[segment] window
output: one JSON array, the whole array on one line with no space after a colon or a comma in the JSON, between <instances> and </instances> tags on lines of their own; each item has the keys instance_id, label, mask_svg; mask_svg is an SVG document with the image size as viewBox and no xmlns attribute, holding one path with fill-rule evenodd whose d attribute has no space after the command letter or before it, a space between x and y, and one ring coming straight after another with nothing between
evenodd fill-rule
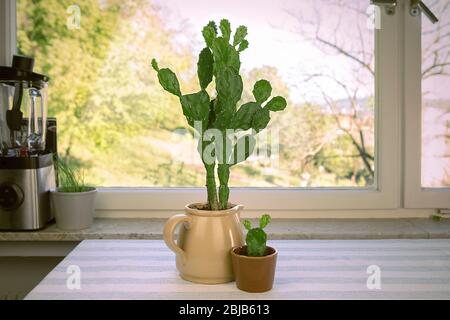
<instances>
[{"instance_id":1,"label":"window","mask_svg":"<svg viewBox=\"0 0 450 320\"><path fill-rule=\"evenodd\" d=\"M204 172L195 149L195 142L182 114L178 101L161 90L149 62L155 56L162 66L169 66L179 74L183 92L192 92L198 88L195 71L198 51L204 46L200 30L210 20L230 19L233 27L248 25L250 48L242 54L244 86L243 103L249 100L252 84L261 77L270 80L276 93L288 96L289 104L285 112L273 116L268 134L259 140L260 152L233 169L230 184L235 187L231 201L245 203L249 209L285 210L310 209L377 209L402 207L402 180L405 186L405 207L421 207L408 202L410 186L439 188L440 198L448 196L446 180L438 177L449 169L448 158L444 157L448 149L448 109L435 107L435 101L447 99L444 91L423 79L423 118L419 114L422 107L409 101L421 94L419 78L402 74L416 70L405 67L420 54L420 36L407 24L417 24L420 18L409 15L409 1L399 1L395 14L370 6L368 0L272 1L211 1L151 0L81 0L73 4L62 0L49 3L45 1L6 0L17 7L17 45L19 53L35 55L37 70L50 75L50 113L58 117L59 135L59 152L74 164L82 166L90 182L103 187L98 204L99 210L164 210L181 209L185 203L204 200ZM437 149L425 141L435 134L443 136L438 140L430 138L444 152L428 153L427 148ZM409 124L423 119L423 134L409 135L415 129ZM437 1L433 9L440 8L438 15L447 13L448 1ZM422 41L436 36L443 30L431 29ZM434 199L422 207L436 208ZM413 40L403 46L403 38ZM437 116L440 125L433 125ZM444 115L434 113L438 108ZM428 65L424 57L423 69ZM414 90L411 97L405 93ZM16 43L11 38L6 43Z\"/></svg>"},{"instance_id":2,"label":"window","mask_svg":"<svg viewBox=\"0 0 450 320\"><path fill-rule=\"evenodd\" d=\"M450 175L450 97L448 88L450 84L450 26L448 22L450 17L450 1L434 1L430 3L430 9L441 19L436 24L432 24L427 17L413 16L408 11L405 15L405 142L405 206L419 208L433 207L442 208L450 208Z\"/></svg>"},{"instance_id":3,"label":"window","mask_svg":"<svg viewBox=\"0 0 450 320\"><path fill-rule=\"evenodd\" d=\"M450 187L450 72L450 24L450 3L445 0L432 3L431 9L440 17L440 22L434 25L426 18L422 19L422 172L421 179L423 187L436 188Z\"/></svg>"},{"instance_id":4,"label":"window","mask_svg":"<svg viewBox=\"0 0 450 320\"><path fill-rule=\"evenodd\" d=\"M367 27L366 0L348 2L344 5L331 1L270 1L207 1L158 0L134 1L78 1L72 7L65 1L54 2L18 0L17 31L19 53L36 55L36 69L51 76L50 97L50 112L59 120L59 151L73 163L83 167L90 182L102 186L118 187L155 186L164 187L203 186L203 167L196 151L196 143L182 113L178 100L163 92L148 62L154 57L181 75L183 92L197 91L196 65L198 52L205 46L200 32L210 19L217 20L226 17L236 26L243 24L248 26L250 47L241 55L245 88L241 104L251 100L251 89L256 80L267 78L273 85L275 94L289 97L289 107L284 113L274 114L268 131L260 134L259 149L252 158L234 168L231 178L231 185L254 187L298 187L373 186L375 177L374 118L374 31ZM344 19L350 12L351 19Z\"/></svg>"}]
</instances>

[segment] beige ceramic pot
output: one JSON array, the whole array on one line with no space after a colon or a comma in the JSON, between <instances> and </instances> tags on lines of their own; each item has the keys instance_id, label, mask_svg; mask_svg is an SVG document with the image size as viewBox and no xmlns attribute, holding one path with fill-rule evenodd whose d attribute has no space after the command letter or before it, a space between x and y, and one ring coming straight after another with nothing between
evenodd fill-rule
<instances>
[{"instance_id":1,"label":"beige ceramic pot","mask_svg":"<svg viewBox=\"0 0 450 320\"><path fill-rule=\"evenodd\" d=\"M164 240L168 247L176 253L176 265L181 277L186 280L197 283L213 284L230 282L234 280L230 252L231 248L238 246L242 246L244 243L243 231L240 222L240 212L244 206L238 205L232 205L232 208L226 210L214 211L200 210L195 208L203 206L203 204L194 203L185 207L185 214L179 214L171 217L165 225L163 234ZM174 232L178 224L181 224L177 244L174 240Z\"/></svg>"}]
</instances>

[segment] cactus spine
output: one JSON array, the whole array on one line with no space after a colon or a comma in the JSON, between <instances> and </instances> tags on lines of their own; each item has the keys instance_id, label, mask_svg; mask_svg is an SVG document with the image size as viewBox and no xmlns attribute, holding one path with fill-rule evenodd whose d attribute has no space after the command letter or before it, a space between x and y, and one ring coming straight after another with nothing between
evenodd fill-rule
<instances>
[{"instance_id":1,"label":"cactus spine","mask_svg":"<svg viewBox=\"0 0 450 320\"><path fill-rule=\"evenodd\" d=\"M240 26L236 29L233 39L231 39L231 27L228 20L222 19L219 26L221 36L219 36L215 22L211 21L203 28L202 33L207 46L200 52L197 65L197 71L200 87L200 91L190 94L182 95L178 80L174 72L167 68L160 69L155 59L152 60L152 67L157 73L158 79L163 89L179 97L183 113L189 125L196 129L199 136L199 152L206 170L206 183L209 208L213 210L222 210L228 208L230 167L247 159L252 153L256 144L255 135L267 126L270 120L270 111L280 111L285 109L287 103L283 97L277 96L266 102L271 95L272 88L269 82L265 80L260 80L255 83L253 90L255 101L244 104L238 109L237 105L241 98L243 89L242 79L239 73L240 69L240 53L248 47L246 26ZM215 79L216 96L212 99L205 89ZM219 139L205 139L206 132L212 129L221 134ZM228 133L229 128L240 132L252 129L237 139ZM220 181L217 193L215 170Z\"/></svg>"}]
</instances>

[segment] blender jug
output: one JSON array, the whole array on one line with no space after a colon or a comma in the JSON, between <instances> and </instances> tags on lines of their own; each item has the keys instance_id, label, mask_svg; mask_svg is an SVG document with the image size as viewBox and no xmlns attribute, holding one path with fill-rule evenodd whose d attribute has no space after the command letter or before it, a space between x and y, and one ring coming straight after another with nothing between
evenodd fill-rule
<instances>
[{"instance_id":1,"label":"blender jug","mask_svg":"<svg viewBox=\"0 0 450 320\"><path fill-rule=\"evenodd\" d=\"M56 179L53 158L56 154L56 119L47 119L47 89L48 77L33 72L34 58L14 55L11 66L0 66L0 194L0 230L36 230L42 228L53 219L53 214L50 204L50 190L56 189ZM47 129L47 121L52 130Z\"/></svg>"},{"instance_id":2,"label":"blender jug","mask_svg":"<svg viewBox=\"0 0 450 320\"><path fill-rule=\"evenodd\" d=\"M47 115L47 89L48 77L44 75L33 73L34 59L29 57L14 55L12 67L0 67L0 130L1 150L2 156L30 156L39 154L45 150Z\"/></svg>"}]
</instances>

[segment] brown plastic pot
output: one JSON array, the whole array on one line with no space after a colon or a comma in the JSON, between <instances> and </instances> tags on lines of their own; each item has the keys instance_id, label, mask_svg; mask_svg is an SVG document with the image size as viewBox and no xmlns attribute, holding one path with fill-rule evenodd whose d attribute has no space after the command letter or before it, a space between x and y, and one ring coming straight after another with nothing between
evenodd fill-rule
<instances>
[{"instance_id":1,"label":"brown plastic pot","mask_svg":"<svg viewBox=\"0 0 450 320\"><path fill-rule=\"evenodd\" d=\"M233 269L235 276L237 287L241 290L249 292L264 292L272 289L275 274L277 255L277 250L271 247L267 246L265 256L257 257L247 256L247 246L239 246L241 247L236 247L231 250L232 262Z\"/></svg>"}]
</instances>

